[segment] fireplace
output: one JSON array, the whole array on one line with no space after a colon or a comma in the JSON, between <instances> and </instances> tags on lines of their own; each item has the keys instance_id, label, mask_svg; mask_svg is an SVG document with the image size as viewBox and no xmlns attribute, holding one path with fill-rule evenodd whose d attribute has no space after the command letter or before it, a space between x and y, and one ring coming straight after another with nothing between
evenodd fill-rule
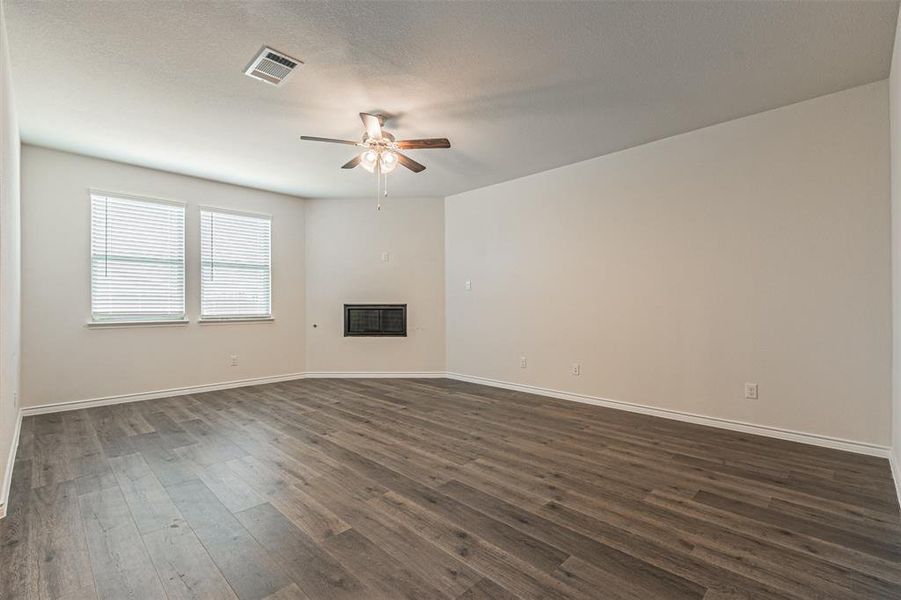
<instances>
[{"instance_id":1,"label":"fireplace","mask_svg":"<svg viewBox=\"0 0 901 600\"><path fill-rule=\"evenodd\" d=\"M407 337L407 317L406 304L344 304L344 337L357 336L388 337Z\"/></svg>"}]
</instances>

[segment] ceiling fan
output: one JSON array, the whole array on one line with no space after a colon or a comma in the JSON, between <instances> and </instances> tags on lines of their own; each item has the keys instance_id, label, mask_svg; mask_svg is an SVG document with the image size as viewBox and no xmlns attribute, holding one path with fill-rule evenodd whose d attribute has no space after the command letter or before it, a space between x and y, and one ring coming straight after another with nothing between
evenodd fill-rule
<instances>
[{"instance_id":1,"label":"ceiling fan","mask_svg":"<svg viewBox=\"0 0 901 600\"><path fill-rule=\"evenodd\" d=\"M434 138L396 141L394 135L382 129L386 116L366 113L359 113L365 129L361 142L309 136L300 136L302 140L354 145L365 149L360 154L342 166L343 169L352 169L359 165L363 166L367 171L386 175L391 172L400 164L416 173L425 170L425 166L399 152L399 150L450 148L450 141L445 138Z\"/></svg>"}]
</instances>

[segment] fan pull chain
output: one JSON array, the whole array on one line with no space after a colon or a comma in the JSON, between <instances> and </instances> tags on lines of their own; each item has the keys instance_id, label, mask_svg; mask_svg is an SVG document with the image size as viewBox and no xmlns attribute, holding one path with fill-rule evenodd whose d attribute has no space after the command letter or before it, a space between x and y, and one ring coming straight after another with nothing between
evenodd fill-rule
<instances>
[{"instance_id":1,"label":"fan pull chain","mask_svg":"<svg viewBox=\"0 0 901 600\"><path fill-rule=\"evenodd\" d=\"M381 209L381 198L380 189L381 181L380 177L381 173L380 166L377 162L376 169L376 174L377 190L376 194L377 200L377 210L380 211Z\"/></svg>"}]
</instances>

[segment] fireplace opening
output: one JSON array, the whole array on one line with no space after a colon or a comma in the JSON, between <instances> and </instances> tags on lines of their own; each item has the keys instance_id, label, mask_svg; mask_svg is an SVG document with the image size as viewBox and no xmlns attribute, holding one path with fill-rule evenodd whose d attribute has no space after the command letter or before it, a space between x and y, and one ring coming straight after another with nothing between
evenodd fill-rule
<instances>
[{"instance_id":1,"label":"fireplace opening","mask_svg":"<svg viewBox=\"0 0 901 600\"><path fill-rule=\"evenodd\" d=\"M407 324L406 313L406 304L344 304L344 337L353 336L400 337L406 337Z\"/></svg>"}]
</instances>

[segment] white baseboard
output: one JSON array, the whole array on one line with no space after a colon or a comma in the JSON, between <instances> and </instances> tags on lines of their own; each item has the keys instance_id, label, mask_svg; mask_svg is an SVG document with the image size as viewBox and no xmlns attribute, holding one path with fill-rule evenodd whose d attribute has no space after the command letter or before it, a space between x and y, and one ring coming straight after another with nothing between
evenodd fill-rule
<instances>
[{"instance_id":1,"label":"white baseboard","mask_svg":"<svg viewBox=\"0 0 901 600\"><path fill-rule=\"evenodd\" d=\"M885 446L714 417L707 416L598 397L456 373L447 373L438 371L376 372L331 371L299 373L248 379L162 390L32 406L21 409L19 418L28 416L130 402L206 392L308 378L447 378L545 396L644 414L681 421L802 443L884 458L892 459L891 449ZM901 499L901 466L893 459L892 466Z\"/></svg>"},{"instance_id":2,"label":"white baseboard","mask_svg":"<svg viewBox=\"0 0 901 600\"><path fill-rule=\"evenodd\" d=\"M295 380L304 378L304 373L297 373L277 376L244 379L210 384L145 392L47 404L27 407L22 409L23 416L29 416L88 408L107 405L193 394L234 388Z\"/></svg>"},{"instance_id":3,"label":"white baseboard","mask_svg":"<svg viewBox=\"0 0 901 600\"><path fill-rule=\"evenodd\" d=\"M896 448L890 455L889 459L892 471L897 496L899 505L901 509L901 458L898 457L901 455L901 448Z\"/></svg>"},{"instance_id":4,"label":"white baseboard","mask_svg":"<svg viewBox=\"0 0 901 600\"><path fill-rule=\"evenodd\" d=\"M447 376L445 372L441 371L422 371L400 372L354 372L338 371L334 372L328 371L326 372L307 372L304 377L307 378L443 378Z\"/></svg>"},{"instance_id":5,"label":"white baseboard","mask_svg":"<svg viewBox=\"0 0 901 600\"><path fill-rule=\"evenodd\" d=\"M538 387L455 373L446 373L447 378L506 389L622 410L724 429L857 453L884 458L891 458L891 448L879 445L767 426L655 407L622 401ZM899 478L896 471L896 483Z\"/></svg>"},{"instance_id":6,"label":"white baseboard","mask_svg":"<svg viewBox=\"0 0 901 600\"><path fill-rule=\"evenodd\" d=\"M0 489L0 519L6 516L7 509L15 458L18 447L23 414L20 409L17 414L15 427L6 467L2 484L2 489Z\"/></svg>"},{"instance_id":7,"label":"white baseboard","mask_svg":"<svg viewBox=\"0 0 901 600\"><path fill-rule=\"evenodd\" d=\"M414 371L416 372L309 372L231 381L211 384L42 405L24 408L19 410L10 452L0 494L0 519L5 516L15 458L23 417L28 416L130 402L302 379L311 378L446 378L621 410L713 427L885 458L889 459L900 506L901 502L901 461L889 447L814 434L666 409L592 396L456 373Z\"/></svg>"},{"instance_id":8,"label":"white baseboard","mask_svg":"<svg viewBox=\"0 0 901 600\"><path fill-rule=\"evenodd\" d=\"M31 406L22 409L22 416L29 416L131 402L207 392L309 378L441 378L446 376L444 372L321 372L297 373L275 376L245 379L209 384L95 398Z\"/></svg>"}]
</instances>

